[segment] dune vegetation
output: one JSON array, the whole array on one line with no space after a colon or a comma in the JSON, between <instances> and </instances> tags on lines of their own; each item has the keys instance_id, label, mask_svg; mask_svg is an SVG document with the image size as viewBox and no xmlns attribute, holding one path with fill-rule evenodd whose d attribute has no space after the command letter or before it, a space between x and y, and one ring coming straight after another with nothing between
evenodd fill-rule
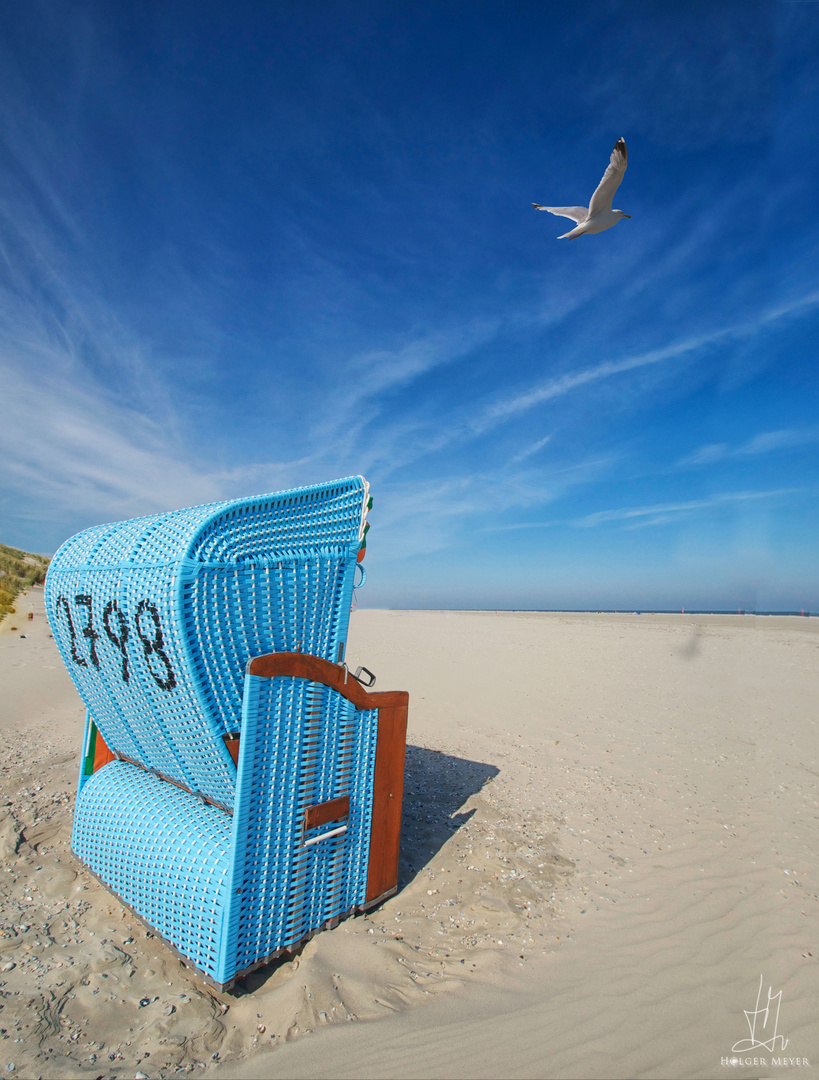
<instances>
[{"instance_id":1,"label":"dune vegetation","mask_svg":"<svg viewBox=\"0 0 819 1080\"><path fill-rule=\"evenodd\" d=\"M40 584L44 582L49 562L48 558L0 544L0 616L14 611L14 602L19 593L36 584Z\"/></svg>"}]
</instances>

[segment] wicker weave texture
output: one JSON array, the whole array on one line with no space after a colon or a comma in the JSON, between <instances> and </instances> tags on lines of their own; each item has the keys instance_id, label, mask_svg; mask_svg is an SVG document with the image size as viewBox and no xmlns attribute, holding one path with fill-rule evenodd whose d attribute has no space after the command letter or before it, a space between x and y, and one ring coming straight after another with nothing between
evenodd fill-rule
<instances>
[{"instance_id":1,"label":"wicker weave texture","mask_svg":"<svg viewBox=\"0 0 819 1080\"><path fill-rule=\"evenodd\" d=\"M235 956L236 970L242 970L304 938L327 921L365 902L377 724L377 710L359 711L341 695L322 684L294 678L265 679L247 676L240 762L241 787L234 816L235 857L230 888L232 909L225 944L226 955ZM305 809L346 795L351 799L349 817L304 832ZM328 834L346 825L346 832L333 836Z\"/></svg>"},{"instance_id":2,"label":"wicker weave texture","mask_svg":"<svg viewBox=\"0 0 819 1080\"><path fill-rule=\"evenodd\" d=\"M73 850L104 882L175 947L217 983L228 979L219 963L226 910L226 891L230 867L231 819L228 814L129 763L115 760L102 768L85 783L77 799L72 838Z\"/></svg>"},{"instance_id":3,"label":"wicker weave texture","mask_svg":"<svg viewBox=\"0 0 819 1080\"><path fill-rule=\"evenodd\" d=\"M54 636L70 674L108 745L118 752L231 808L235 797L235 769L220 736L241 726L242 674L250 656L296 648L335 661L346 640L357 550L364 526L369 487L360 476L306 488L161 514L89 529L66 542L52 560L46 583L46 607Z\"/></svg>"}]
</instances>

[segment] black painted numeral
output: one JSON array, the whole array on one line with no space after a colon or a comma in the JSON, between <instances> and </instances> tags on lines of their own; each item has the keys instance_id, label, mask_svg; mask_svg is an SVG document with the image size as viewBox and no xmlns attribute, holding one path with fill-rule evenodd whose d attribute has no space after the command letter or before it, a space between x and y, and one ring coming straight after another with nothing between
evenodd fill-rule
<instances>
[{"instance_id":1,"label":"black painted numeral","mask_svg":"<svg viewBox=\"0 0 819 1080\"><path fill-rule=\"evenodd\" d=\"M99 635L95 630L93 626L92 599L91 595L85 594L79 594L74 597L76 604L87 608L86 624L82 629L82 633L90 643L90 655L91 661L95 668L99 669L99 658L97 654L96 645Z\"/></svg>"},{"instance_id":2,"label":"black painted numeral","mask_svg":"<svg viewBox=\"0 0 819 1080\"><path fill-rule=\"evenodd\" d=\"M158 608L150 600L144 599L139 604L133 620L141 643L150 675L162 690L171 691L178 684L169 658L164 648L164 641ZM102 621L106 637L117 649L121 656L121 677L126 684L130 682L130 666L127 648L130 635L127 617L115 600L109 600L103 611ZM89 643L89 656L91 664L98 669L101 665L96 643L102 635L94 628L92 595L88 594L78 594L74 596L74 604L85 609L85 625L81 627L82 634ZM74 663L83 667L88 667L89 660L78 652L78 636L68 598L61 595L56 599L56 613L64 612L70 639L70 652ZM155 669L157 660L164 670L158 673Z\"/></svg>"},{"instance_id":3,"label":"black painted numeral","mask_svg":"<svg viewBox=\"0 0 819 1080\"><path fill-rule=\"evenodd\" d=\"M65 611L70 637L71 646L70 644L72 658L75 663L80 666L87 667L87 661L77 653L77 640L70 606L66 597L61 595L57 599L55 606L58 612L61 608Z\"/></svg>"},{"instance_id":4,"label":"black painted numeral","mask_svg":"<svg viewBox=\"0 0 819 1080\"><path fill-rule=\"evenodd\" d=\"M138 606L135 621L138 635L142 643L148 668L154 680L161 689L168 691L172 690L176 685L176 680L169 659L164 651L164 642L160 622L158 608L148 600L142 600ZM153 638L149 637L144 633L140 620L145 613L149 614L153 624ZM159 677L151 666L151 655L157 656L165 667L166 673L165 678Z\"/></svg>"},{"instance_id":5,"label":"black painted numeral","mask_svg":"<svg viewBox=\"0 0 819 1080\"><path fill-rule=\"evenodd\" d=\"M122 656L122 679L127 684L130 677L126 645L129 635L128 625L125 617L115 600L110 600L104 609L103 618L103 624L108 638L119 650ZM111 619L114 614L116 617L118 633L111 627Z\"/></svg>"}]
</instances>

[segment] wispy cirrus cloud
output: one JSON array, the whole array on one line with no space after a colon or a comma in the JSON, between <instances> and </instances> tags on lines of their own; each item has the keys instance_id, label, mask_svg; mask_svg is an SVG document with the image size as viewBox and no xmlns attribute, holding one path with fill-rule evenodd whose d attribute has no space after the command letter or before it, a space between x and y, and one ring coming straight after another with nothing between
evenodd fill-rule
<instances>
[{"instance_id":1,"label":"wispy cirrus cloud","mask_svg":"<svg viewBox=\"0 0 819 1080\"><path fill-rule=\"evenodd\" d=\"M446 448L465 444L548 401L565 396L581 388L636 369L669 361L693 353L727 336L732 332L730 328L717 333L679 342L664 348L570 372L535 385L514 396L498 395L488 404L464 406L444 423L437 421L433 425L423 413L398 425L388 425L385 431L380 431L368 449L373 459L388 462L390 470ZM514 460L521 461L544 446L548 438L526 447ZM368 422L369 418L361 422L361 431Z\"/></svg>"},{"instance_id":2,"label":"wispy cirrus cloud","mask_svg":"<svg viewBox=\"0 0 819 1080\"><path fill-rule=\"evenodd\" d=\"M543 381L533 383L530 387L511 396L507 393L496 394L488 403L467 403L450 411L445 422L436 413L431 420L425 411L405 413L399 421L390 421L373 433L367 429L372 416L362 417L354 433L367 444L361 448L365 458L387 475L428 455L447 449L463 446L508 422L516 420L541 405L581 391L585 388L652 366L661 367L690 359L703 360L710 350L726 341L750 339L783 320L798 319L813 312L819 305L819 290L776 305L762 312L754 319L732 324L707 333L672 342L663 347L577 369ZM526 446L512 461L519 463L542 448L548 440L542 440ZM714 449L703 452L714 454L722 452ZM377 402L371 408L379 409Z\"/></svg>"},{"instance_id":3,"label":"wispy cirrus cloud","mask_svg":"<svg viewBox=\"0 0 819 1080\"><path fill-rule=\"evenodd\" d=\"M611 458L595 457L566 466L515 469L510 466L423 482L384 482L379 485L374 526L385 540L390 559L432 552L461 543L467 530L476 528L485 533L517 528L503 523L509 516L549 505L581 487L594 483L611 468ZM496 520L498 525L485 525L486 520Z\"/></svg>"},{"instance_id":4,"label":"wispy cirrus cloud","mask_svg":"<svg viewBox=\"0 0 819 1080\"><path fill-rule=\"evenodd\" d=\"M719 493L700 499L655 504L647 506L620 508L595 512L573 520L571 524L583 528L594 528L606 524L622 522L638 523L643 525L664 524L698 512L711 510L725 506L781 498L797 494L805 489L799 488L782 488L764 491L744 491Z\"/></svg>"},{"instance_id":5,"label":"wispy cirrus cloud","mask_svg":"<svg viewBox=\"0 0 819 1080\"><path fill-rule=\"evenodd\" d=\"M617 361L606 361L582 370L567 373L535 386L513 397L498 401L487 408L478 423L477 427L489 427L525 412L545 402L565 395L581 387L646 366L660 363L695 351L726 335L725 331L715 335L708 335Z\"/></svg>"},{"instance_id":6,"label":"wispy cirrus cloud","mask_svg":"<svg viewBox=\"0 0 819 1080\"><path fill-rule=\"evenodd\" d=\"M485 408L482 414L475 422L476 429L482 430L526 412L547 401L566 395L579 388L645 367L671 362L696 353L730 339L746 339L780 321L799 316L819 307L819 290L765 310L756 318L720 328L711 332L683 339L665 346L616 360L608 360L586 368L564 374L535 385L513 396L500 398Z\"/></svg>"},{"instance_id":7,"label":"wispy cirrus cloud","mask_svg":"<svg viewBox=\"0 0 819 1080\"><path fill-rule=\"evenodd\" d=\"M271 491L295 481L309 463L307 458L214 470L213 463L199 461L182 436L167 425L95 387L57 376L45 380L31 379L6 363L2 373L3 384L15 406L6 411L0 430L0 454L4 463L4 487L20 509L33 504L39 518L109 520L213 501L241 493L249 486Z\"/></svg>"},{"instance_id":8,"label":"wispy cirrus cloud","mask_svg":"<svg viewBox=\"0 0 819 1080\"><path fill-rule=\"evenodd\" d=\"M721 493L698 499L659 503L646 506L621 508L599 511L574 519L553 519L541 521L508 523L488 527L486 531L506 532L549 529L561 526L569 526L583 528L595 528L608 524L628 523L625 528L637 528L670 523L703 511L707 511L724 506L782 498L803 492L804 488L783 488L765 491L746 491Z\"/></svg>"},{"instance_id":9,"label":"wispy cirrus cloud","mask_svg":"<svg viewBox=\"0 0 819 1080\"><path fill-rule=\"evenodd\" d=\"M705 444L692 454L682 459L678 463L679 466L703 465L712 463L720 460L730 455L731 449L728 444L722 443L712 443L710 444Z\"/></svg>"},{"instance_id":10,"label":"wispy cirrus cloud","mask_svg":"<svg viewBox=\"0 0 819 1080\"><path fill-rule=\"evenodd\" d=\"M690 455L685 456L678 463L679 467L706 465L724 460L755 456L807 445L819 442L819 427L781 429L757 434L744 443L735 446L725 443L706 444Z\"/></svg>"},{"instance_id":11,"label":"wispy cirrus cloud","mask_svg":"<svg viewBox=\"0 0 819 1080\"><path fill-rule=\"evenodd\" d=\"M553 434L549 434L526 447L512 458L512 463L517 464L522 462L535 454L550 442Z\"/></svg>"},{"instance_id":12,"label":"wispy cirrus cloud","mask_svg":"<svg viewBox=\"0 0 819 1080\"><path fill-rule=\"evenodd\" d=\"M483 321L460 332L446 332L406 344L394 351L373 352L361 361L362 371L382 363L385 369L371 384L367 381L340 401L333 421L317 433L326 451L358 454L363 468L374 469L383 479L429 455L460 448L547 403L641 369L670 366L687 361L704 362L710 351L729 341L748 341L784 321L797 320L813 313L819 305L819 290L773 305L750 320L733 323L710 332L674 341L663 347L577 369L543 381L513 395L502 392L483 402L452 403L445 417L436 409L406 407L398 418L382 412L393 386L410 383L439 367L462 359L503 332L504 323ZM511 461L517 465L545 446L550 437L527 445ZM749 446L745 453L764 453L765 439L761 436L758 450ZM721 448L703 448L704 454L721 454ZM635 395L646 395L642 387L636 388Z\"/></svg>"}]
</instances>

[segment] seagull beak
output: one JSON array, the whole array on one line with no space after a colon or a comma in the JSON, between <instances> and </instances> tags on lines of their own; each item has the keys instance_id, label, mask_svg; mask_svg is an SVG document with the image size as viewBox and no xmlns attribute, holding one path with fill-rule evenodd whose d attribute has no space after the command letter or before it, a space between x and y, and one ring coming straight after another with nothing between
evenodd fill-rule
<instances>
[{"instance_id":1,"label":"seagull beak","mask_svg":"<svg viewBox=\"0 0 819 1080\"><path fill-rule=\"evenodd\" d=\"M632 215L626 214L624 212L623 216L630 219L632 218Z\"/></svg>"}]
</instances>

